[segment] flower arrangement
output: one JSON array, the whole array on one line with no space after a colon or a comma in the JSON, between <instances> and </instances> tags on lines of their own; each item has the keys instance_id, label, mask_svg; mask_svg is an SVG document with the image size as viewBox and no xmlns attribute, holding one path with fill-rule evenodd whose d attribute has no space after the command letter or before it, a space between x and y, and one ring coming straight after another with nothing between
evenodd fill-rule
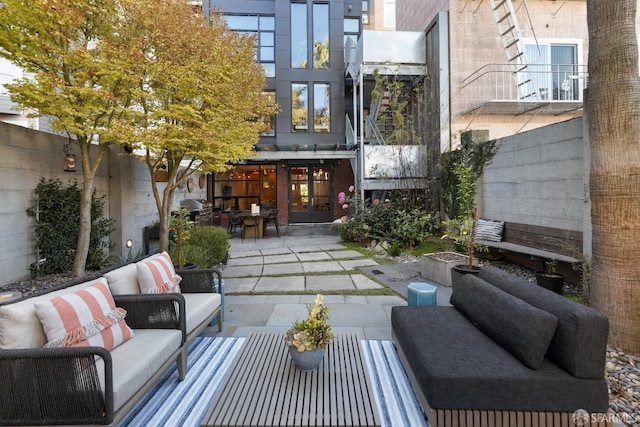
<instances>
[{"instance_id":1,"label":"flower arrangement","mask_svg":"<svg viewBox=\"0 0 640 427\"><path fill-rule=\"evenodd\" d=\"M328 307L324 306L322 294L318 294L316 297L312 306L308 308L309 316L304 320L296 320L287 333L285 339L287 346L296 348L300 352L310 351L316 349L324 349L334 337L333 331L328 323Z\"/></svg>"}]
</instances>

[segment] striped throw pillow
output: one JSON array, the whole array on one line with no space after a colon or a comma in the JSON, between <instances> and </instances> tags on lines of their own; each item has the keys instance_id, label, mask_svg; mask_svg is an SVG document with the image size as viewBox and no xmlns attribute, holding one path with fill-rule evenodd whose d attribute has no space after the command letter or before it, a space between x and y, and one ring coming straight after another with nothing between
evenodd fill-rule
<instances>
[{"instance_id":1,"label":"striped throw pillow","mask_svg":"<svg viewBox=\"0 0 640 427\"><path fill-rule=\"evenodd\" d=\"M503 221L497 221L478 219L476 225L476 232L475 239L496 242L500 242L502 238L504 223Z\"/></svg>"},{"instance_id":2,"label":"striped throw pillow","mask_svg":"<svg viewBox=\"0 0 640 427\"><path fill-rule=\"evenodd\" d=\"M117 308L105 279L101 278L94 281L92 285L75 292L55 297L47 301L35 303L36 313L43 327L48 341L45 345L46 348L61 347L100 346L110 351L133 336L133 332L125 322L126 311L121 308Z\"/></svg>"},{"instance_id":3,"label":"striped throw pillow","mask_svg":"<svg viewBox=\"0 0 640 427\"><path fill-rule=\"evenodd\" d=\"M179 284L182 278L176 274L173 264L167 252L162 252L161 254L151 257L136 264L137 268L138 280L140 287L142 293L180 293L180 289Z\"/></svg>"}]
</instances>

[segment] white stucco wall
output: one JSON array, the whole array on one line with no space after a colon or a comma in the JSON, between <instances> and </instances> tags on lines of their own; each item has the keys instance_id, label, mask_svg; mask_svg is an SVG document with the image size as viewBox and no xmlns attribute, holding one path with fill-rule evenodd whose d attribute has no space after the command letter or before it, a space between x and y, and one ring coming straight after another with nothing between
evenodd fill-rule
<instances>
[{"instance_id":1,"label":"white stucco wall","mask_svg":"<svg viewBox=\"0 0 640 427\"><path fill-rule=\"evenodd\" d=\"M578 118L497 140L500 148L493 160L486 168L478 183L477 203L480 217L513 222L579 231L583 231L586 199L585 178L589 165L584 162L583 118Z\"/></svg>"}]
</instances>

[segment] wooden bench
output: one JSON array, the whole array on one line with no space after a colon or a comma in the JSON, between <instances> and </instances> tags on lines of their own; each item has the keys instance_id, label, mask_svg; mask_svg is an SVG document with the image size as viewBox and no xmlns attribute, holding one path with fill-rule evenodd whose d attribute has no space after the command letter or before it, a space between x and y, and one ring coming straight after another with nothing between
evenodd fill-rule
<instances>
[{"instance_id":1,"label":"wooden bench","mask_svg":"<svg viewBox=\"0 0 640 427\"><path fill-rule=\"evenodd\" d=\"M510 222L505 222L501 242L495 242L476 239L475 244L486 246L494 250L489 252L499 252L509 260L516 263L535 270L544 270L546 261L556 261L562 265L558 265L559 270L566 276L568 281L579 280L579 276L576 272L576 267L581 261L573 255L582 253L582 232Z\"/></svg>"}]
</instances>

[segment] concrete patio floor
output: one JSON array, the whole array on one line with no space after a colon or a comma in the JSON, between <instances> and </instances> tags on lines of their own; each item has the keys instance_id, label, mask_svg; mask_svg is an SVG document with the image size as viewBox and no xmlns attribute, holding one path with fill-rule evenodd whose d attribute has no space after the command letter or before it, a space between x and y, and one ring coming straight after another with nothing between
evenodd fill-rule
<instances>
[{"instance_id":1,"label":"concrete patio floor","mask_svg":"<svg viewBox=\"0 0 640 427\"><path fill-rule=\"evenodd\" d=\"M380 288L387 285L398 294L385 296L361 295L325 295L325 302L330 310L330 323L336 333L355 333L362 339L391 339L390 309L396 305L406 305L406 288L410 282L420 281L420 263L380 265L376 261L342 245L336 229L329 224L280 226L280 237L276 237L274 228L269 227L263 239L242 239L236 234L231 237L230 259L222 272L225 283L225 317L222 332L218 332L217 326L210 326L201 334L208 336L246 336L252 332L286 332L294 320L304 318L307 314L307 305L313 302L315 295L297 295L296 292L311 291L325 294L338 291L343 292ZM448 288L438 289L438 304L448 304L450 292ZM287 294L272 294L278 292Z\"/></svg>"}]
</instances>

